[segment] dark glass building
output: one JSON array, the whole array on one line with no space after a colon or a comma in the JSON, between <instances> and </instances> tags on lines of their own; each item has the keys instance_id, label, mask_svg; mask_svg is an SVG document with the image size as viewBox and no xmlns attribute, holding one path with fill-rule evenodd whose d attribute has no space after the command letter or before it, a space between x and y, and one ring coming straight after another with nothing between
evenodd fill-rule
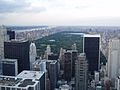
<instances>
[{"instance_id":1,"label":"dark glass building","mask_svg":"<svg viewBox=\"0 0 120 90\"><path fill-rule=\"evenodd\" d=\"M54 90L56 88L57 80L57 61L52 61L49 65L49 72L50 84L51 88L49 89Z\"/></svg>"},{"instance_id":2,"label":"dark glass building","mask_svg":"<svg viewBox=\"0 0 120 90\"><path fill-rule=\"evenodd\" d=\"M9 40L14 39L15 39L15 31L9 30L7 30L7 35L9 35Z\"/></svg>"},{"instance_id":3,"label":"dark glass building","mask_svg":"<svg viewBox=\"0 0 120 90\"><path fill-rule=\"evenodd\" d=\"M72 55L71 51L67 51L64 55L64 79L69 82L70 80L71 82L72 74Z\"/></svg>"},{"instance_id":4,"label":"dark glass building","mask_svg":"<svg viewBox=\"0 0 120 90\"><path fill-rule=\"evenodd\" d=\"M41 82L40 85L40 90L45 90L45 72L41 77L39 81Z\"/></svg>"},{"instance_id":5,"label":"dark glass building","mask_svg":"<svg viewBox=\"0 0 120 90\"><path fill-rule=\"evenodd\" d=\"M2 70L2 75L11 76L16 76L18 73L17 60L18 59L3 59L1 60Z\"/></svg>"},{"instance_id":6,"label":"dark glass building","mask_svg":"<svg viewBox=\"0 0 120 90\"><path fill-rule=\"evenodd\" d=\"M84 37L83 40L83 51L86 55L86 57L88 61L88 68L89 74L90 72L93 76L94 72L94 71L98 71L100 66L100 35L90 35L86 34L82 37Z\"/></svg>"},{"instance_id":7,"label":"dark glass building","mask_svg":"<svg viewBox=\"0 0 120 90\"><path fill-rule=\"evenodd\" d=\"M75 63L77 59L78 55L78 51L76 50L72 50L72 77L75 77Z\"/></svg>"},{"instance_id":8,"label":"dark glass building","mask_svg":"<svg viewBox=\"0 0 120 90\"><path fill-rule=\"evenodd\" d=\"M4 57L6 58L13 59L17 59L18 61L18 73L19 73L24 70L29 70L30 68L29 53L29 48L30 44L29 41L11 41L7 42L4 42Z\"/></svg>"}]
</instances>

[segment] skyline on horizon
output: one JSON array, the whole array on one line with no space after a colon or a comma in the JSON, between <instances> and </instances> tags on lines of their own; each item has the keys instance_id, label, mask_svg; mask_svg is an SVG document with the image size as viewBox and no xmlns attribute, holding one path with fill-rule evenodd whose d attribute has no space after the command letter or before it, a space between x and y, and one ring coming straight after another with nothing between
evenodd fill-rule
<instances>
[{"instance_id":1,"label":"skyline on horizon","mask_svg":"<svg viewBox=\"0 0 120 90\"><path fill-rule=\"evenodd\" d=\"M24 26L31 25L54 25L63 26L61 25L68 26L80 26L78 25L85 26L120 26L120 15L119 10L120 6L119 5L120 1L118 0L92 0L91 2L88 0L66 0L19 0L21 1L15 0L1 0L0 3L0 24L7 25L26 25Z\"/></svg>"}]
</instances>

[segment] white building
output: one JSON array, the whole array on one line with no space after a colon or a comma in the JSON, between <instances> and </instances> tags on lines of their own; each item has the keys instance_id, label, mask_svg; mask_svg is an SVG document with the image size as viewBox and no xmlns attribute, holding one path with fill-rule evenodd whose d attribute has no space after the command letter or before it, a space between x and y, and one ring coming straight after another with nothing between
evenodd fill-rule
<instances>
[{"instance_id":1,"label":"white building","mask_svg":"<svg viewBox=\"0 0 120 90\"><path fill-rule=\"evenodd\" d=\"M45 90L45 85L44 72L32 71L25 71L21 72L18 76L15 77L11 76L0 76L0 90Z\"/></svg>"},{"instance_id":2,"label":"white building","mask_svg":"<svg viewBox=\"0 0 120 90\"><path fill-rule=\"evenodd\" d=\"M108 76L109 78L114 79L118 76L120 75L120 39L114 38L115 39L111 39L109 42L109 47L108 60L107 68L108 72Z\"/></svg>"},{"instance_id":3,"label":"white building","mask_svg":"<svg viewBox=\"0 0 120 90\"><path fill-rule=\"evenodd\" d=\"M8 40L7 39L7 30L4 26L0 26L0 60L4 58L4 41ZM0 75L2 71L1 68L2 68L0 64Z\"/></svg>"},{"instance_id":4,"label":"white building","mask_svg":"<svg viewBox=\"0 0 120 90\"><path fill-rule=\"evenodd\" d=\"M33 63L32 68L32 70L37 71L42 71L46 72L46 61L44 60L37 60Z\"/></svg>"},{"instance_id":5,"label":"white building","mask_svg":"<svg viewBox=\"0 0 120 90\"><path fill-rule=\"evenodd\" d=\"M116 85L115 85L117 90L120 90L120 77L119 75L116 79Z\"/></svg>"},{"instance_id":6,"label":"white building","mask_svg":"<svg viewBox=\"0 0 120 90\"><path fill-rule=\"evenodd\" d=\"M32 65L34 61L35 62L37 56L36 47L35 43L31 43L30 46L30 51L29 52L30 56L29 54L30 58L30 69L32 69Z\"/></svg>"},{"instance_id":7,"label":"white building","mask_svg":"<svg viewBox=\"0 0 120 90\"><path fill-rule=\"evenodd\" d=\"M48 56L50 53L51 55L51 49L50 45L47 45L46 51Z\"/></svg>"},{"instance_id":8,"label":"white building","mask_svg":"<svg viewBox=\"0 0 120 90\"><path fill-rule=\"evenodd\" d=\"M4 26L0 26L0 59L3 58L4 58L4 41L8 40L7 39L7 30Z\"/></svg>"}]
</instances>

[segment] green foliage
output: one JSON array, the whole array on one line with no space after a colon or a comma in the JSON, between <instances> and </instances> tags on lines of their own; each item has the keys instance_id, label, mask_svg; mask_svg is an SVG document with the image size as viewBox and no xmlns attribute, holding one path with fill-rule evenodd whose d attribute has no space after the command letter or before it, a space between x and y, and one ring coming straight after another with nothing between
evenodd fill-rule
<instances>
[{"instance_id":1,"label":"green foliage","mask_svg":"<svg viewBox=\"0 0 120 90\"><path fill-rule=\"evenodd\" d=\"M75 43L76 43L78 52L82 52L82 44L83 46L82 41L82 37L79 35L75 35L64 32L60 32L62 33L58 33L42 38L35 41L37 49L37 52L39 56L44 54L45 50L46 50L46 46L49 45L51 46L51 49L53 53L59 54L60 49L61 47L65 49L71 49L71 46ZM50 40L54 40L55 41L50 41Z\"/></svg>"}]
</instances>

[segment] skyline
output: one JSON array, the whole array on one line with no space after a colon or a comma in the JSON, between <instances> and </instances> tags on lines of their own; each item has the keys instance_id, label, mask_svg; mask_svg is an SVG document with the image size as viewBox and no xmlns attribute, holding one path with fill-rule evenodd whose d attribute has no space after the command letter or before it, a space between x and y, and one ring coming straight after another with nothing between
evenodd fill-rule
<instances>
[{"instance_id":1,"label":"skyline","mask_svg":"<svg viewBox=\"0 0 120 90\"><path fill-rule=\"evenodd\" d=\"M93 1L85 0L63 0L23 0L17 1L19 0L1 0L0 3L0 24L9 25L66 25L64 26L71 25L75 26L79 25L90 26L96 26L94 25L101 26L120 26L120 15L119 10L120 6L119 5L120 1L118 0L91 0Z\"/></svg>"}]
</instances>

